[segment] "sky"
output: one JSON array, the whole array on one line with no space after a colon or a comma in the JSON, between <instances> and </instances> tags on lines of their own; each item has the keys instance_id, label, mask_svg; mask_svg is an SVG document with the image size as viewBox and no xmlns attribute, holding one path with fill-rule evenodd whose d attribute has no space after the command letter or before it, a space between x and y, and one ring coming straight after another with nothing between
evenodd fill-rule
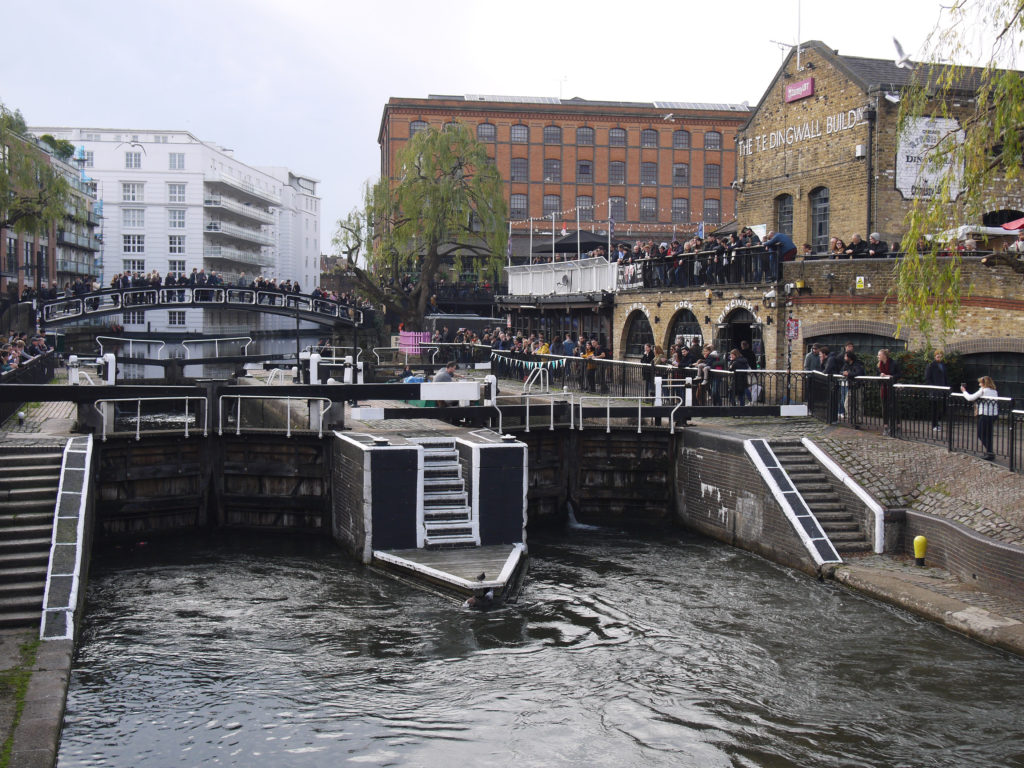
<instances>
[{"instance_id":1,"label":"sky","mask_svg":"<svg viewBox=\"0 0 1024 768\"><path fill-rule=\"evenodd\" d=\"M328 252L335 222L360 203L362 183L379 177L380 151L377 139L383 108L389 97L424 97L430 94L485 94L576 97L599 100L757 103L791 46L798 40L820 40L844 54L886 59L895 58L894 35L911 58L917 58L941 11L939 0L864 0L844 5L825 0L725 0L715 3L643 0L609 3L598 0L521 0L515 3L402 0L179 0L175 2L39 0L6 4L2 20L6 30L0 58L0 102L23 113L29 125L64 125L115 129L188 130L200 139L234 149L236 158L253 166L284 166L320 181L322 243Z\"/></svg>"}]
</instances>

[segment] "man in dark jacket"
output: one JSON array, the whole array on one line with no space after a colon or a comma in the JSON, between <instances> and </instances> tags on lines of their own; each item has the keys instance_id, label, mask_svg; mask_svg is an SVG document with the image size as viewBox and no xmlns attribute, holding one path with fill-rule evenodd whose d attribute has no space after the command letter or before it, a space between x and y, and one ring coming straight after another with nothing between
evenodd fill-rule
<instances>
[{"instance_id":1,"label":"man in dark jacket","mask_svg":"<svg viewBox=\"0 0 1024 768\"><path fill-rule=\"evenodd\" d=\"M851 242L844 253L851 258L863 258L868 256L868 244L864 242L859 233L853 235Z\"/></svg>"},{"instance_id":2,"label":"man in dark jacket","mask_svg":"<svg viewBox=\"0 0 1024 768\"><path fill-rule=\"evenodd\" d=\"M949 389L948 372L944 359L944 352L940 350L935 350L933 361L926 366L924 379L926 385L943 388L944 391L937 390L929 390L929 397L931 404L931 419L933 433L941 430L940 423L944 420L945 412L945 404Z\"/></svg>"},{"instance_id":3,"label":"man in dark jacket","mask_svg":"<svg viewBox=\"0 0 1024 768\"><path fill-rule=\"evenodd\" d=\"M889 254L889 250L888 245L885 241L881 241L879 233L872 233L869 235L868 252L867 256L874 258L886 258Z\"/></svg>"}]
</instances>

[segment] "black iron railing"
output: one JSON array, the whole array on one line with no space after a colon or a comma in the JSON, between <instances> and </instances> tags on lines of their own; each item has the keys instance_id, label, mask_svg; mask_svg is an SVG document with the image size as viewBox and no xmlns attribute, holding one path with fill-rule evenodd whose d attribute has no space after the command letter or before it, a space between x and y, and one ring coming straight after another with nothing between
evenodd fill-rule
<instances>
[{"instance_id":1,"label":"black iron railing","mask_svg":"<svg viewBox=\"0 0 1024 768\"><path fill-rule=\"evenodd\" d=\"M56 363L56 353L52 350L24 362L12 370L0 375L0 387L4 384L37 384L44 385L53 380ZM0 402L0 424L5 421L22 407L22 403Z\"/></svg>"}]
</instances>

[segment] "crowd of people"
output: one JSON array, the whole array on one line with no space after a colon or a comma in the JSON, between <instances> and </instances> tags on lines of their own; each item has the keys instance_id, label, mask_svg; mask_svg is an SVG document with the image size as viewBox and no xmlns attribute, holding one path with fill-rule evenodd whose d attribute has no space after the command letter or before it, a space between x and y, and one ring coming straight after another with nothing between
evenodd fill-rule
<instances>
[{"instance_id":1,"label":"crowd of people","mask_svg":"<svg viewBox=\"0 0 1024 768\"><path fill-rule=\"evenodd\" d=\"M6 374L37 357L52 350L46 345L45 338L39 335L34 335L30 337L25 333L11 332L0 350L0 374Z\"/></svg>"}]
</instances>

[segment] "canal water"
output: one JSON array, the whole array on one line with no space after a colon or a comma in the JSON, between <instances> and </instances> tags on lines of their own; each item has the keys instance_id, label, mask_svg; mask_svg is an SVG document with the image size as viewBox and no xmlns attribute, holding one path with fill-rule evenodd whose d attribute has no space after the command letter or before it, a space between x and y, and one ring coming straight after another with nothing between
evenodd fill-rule
<instances>
[{"instance_id":1,"label":"canal water","mask_svg":"<svg viewBox=\"0 0 1024 768\"><path fill-rule=\"evenodd\" d=\"M531 576L518 605L478 614L353 564L332 546L301 540L239 539L144 543L95 553L82 642L73 669L58 766L477 766L947 766L1024 766L1024 661L970 641L927 622L721 544L688 535L645 539L615 531L577 530L563 537L531 541Z\"/></svg>"}]
</instances>

